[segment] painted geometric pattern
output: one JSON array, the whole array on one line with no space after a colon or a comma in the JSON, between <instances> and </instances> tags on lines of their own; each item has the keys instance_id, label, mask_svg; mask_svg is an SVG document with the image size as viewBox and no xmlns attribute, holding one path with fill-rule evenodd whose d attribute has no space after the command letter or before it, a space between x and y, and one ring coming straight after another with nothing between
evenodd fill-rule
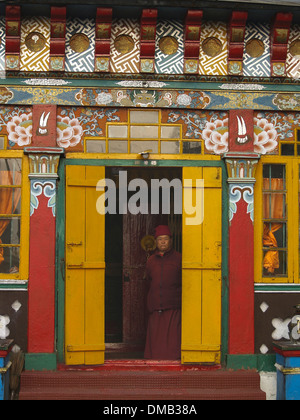
<instances>
[{"instance_id":1,"label":"painted geometric pattern","mask_svg":"<svg viewBox=\"0 0 300 420\"><path fill-rule=\"evenodd\" d=\"M300 79L300 64L299 55L298 58L294 57L289 51L289 48L293 41L299 39L300 27L300 25L292 25L289 40L288 47L288 51L286 63L286 71L287 77L290 77L294 79Z\"/></svg>"},{"instance_id":2,"label":"painted geometric pattern","mask_svg":"<svg viewBox=\"0 0 300 420\"><path fill-rule=\"evenodd\" d=\"M261 24L250 23L246 25L245 32L245 36L243 60L243 75L253 77L270 77L271 68L270 65L270 27L269 23ZM252 39L258 39L263 42L264 46L264 50L263 54L259 57L251 57L245 50L247 42Z\"/></svg>"},{"instance_id":3,"label":"painted geometric pattern","mask_svg":"<svg viewBox=\"0 0 300 420\"><path fill-rule=\"evenodd\" d=\"M20 71L48 71L49 67L50 41L50 18L46 17L29 17L23 19L21 25L20 53L21 60L20 61ZM42 50L36 52L28 49L25 43L26 38L31 32L36 32L40 33L44 36L45 40L45 44Z\"/></svg>"},{"instance_id":4,"label":"painted geometric pattern","mask_svg":"<svg viewBox=\"0 0 300 420\"><path fill-rule=\"evenodd\" d=\"M71 72L94 72L94 59L95 37L95 20L87 18L84 19L76 18L73 19L67 19L66 30L66 40L65 63L65 67L66 71ZM83 34L87 36L89 43L87 49L81 52L76 52L71 48L70 41L72 37L77 34Z\"/></svg>"},{"instance_id":5,"label":"painted geometric pattern","mask_svg":"<svg viewBox=\"0 0 300 420\"><path fill-rule=\"evenodd\" d=\"M172 21L165 20L161 21L158 21L156 29L155 61L155 73L176 74L183 74L183 55L184 51L183 34L183 23L179 21ZM178 48L176 52L172 54L168 55L163 53L159 47L159 42L161 38L166 36L170 36L175 38L178 43Z\"/></svg>"},{"instance_id":6,"label":"painted geometric pattern","mask_svg":"<svg viewBox=\"0 0 300 420\"><path fill-rule=\"evenodd\" d=\"M228 55L227 48L227 26L225 22L220 22L204 21L201 29L200 48L199 71L200 75L227 75L227 59ZM204 40L211 37L216 38L222 43L222 49L220 53L214 57L209 56L205 54L202 48L202 44Z\"/></svg>"},{"instance_id":7,"label":"painted geometric pattern","mask_svg":"<svg viewBox=\"0 0 300 420\"><path fill-rule=\"evenodd\" d=\"M5 71L5 17L1 16L3 17L0 17L0 78L2 74L3 78L4 76L3 72Z\"/></svg>"},{"instance_id":8,"label":"painted geometric pattern","mask_svg":"<svg viewBox=\"0 0 300 420\"><path fill-rule=\"evenodd\" d=\"M132 19L119 19L117 20L113 20L112 24L111 33L111 42L110 57L111 71L114 73L139 73L140 49L140 25L138 20ZM122 53L117 51L114 44L116 38L121 35L126 35L131 37L133 41L133 49L126 53Z\"/></svg>"}]
</instances>

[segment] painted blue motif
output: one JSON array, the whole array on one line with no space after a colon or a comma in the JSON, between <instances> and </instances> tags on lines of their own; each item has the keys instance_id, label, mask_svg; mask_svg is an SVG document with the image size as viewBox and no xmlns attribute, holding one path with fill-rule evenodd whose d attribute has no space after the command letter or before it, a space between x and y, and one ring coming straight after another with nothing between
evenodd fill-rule
<instances>
[{"instance_id":1,"label":"painted blue motif","mask_svg":"<svg viewBox=\"0 0 300 420\"><path fill-rule=\"evenodd\" d=\"M30 206L30 216L32 216L34 212L39 206L39 201L38 197L43 194L48 198L48 202L47 206L52 209L52 213L55 218L56 198L56 181L50 180L32 180L31 183Z\"/></svg>"},{"instance_id":2,"label":"painted blue motif","mask_svg":"<svg viewBox=\"0 0 300 420\"><path fill-rule=\"evenodd\" d=\"M2 73L4 78L5 70L5 45L6 45L5 41L6 37L5 28L5 17L3 16L1 17L0 18L0 41L1 39L0 48L0 78Z\"/></svg>"},{"instance_id":3,"label":"painted blue motif","mask_svg":"<svg viewBox=\"0 0 300 420\"><path fill-rule=\"evenodd\" d=\"M157 23L156 35L155 58L155 73L174 74L183 74L184 43L183 38L184 30L183 23L179 21L174 21L162 20ZM178 47L177 51L173 54L167 55L162 52L159 47L159 42L161 38L167 36L171 36L175 38L178 43Z\"/></svg>"},{"instance_id":4,"label":"painted blue motif","mask_svg":"<svg viewBox=\"0 0 300 420\"><path fill-rule=\"evenodd\" d=\"M251 220L254 221L254 190L251 184L244 185L246 184L231 184L229 192L229 221L233 221L232 220L237 211L237 203L242 199L248 204L247 209L247 214L249 214Z\"/></svg>"},{"instance_id":5,"label":"painted blue motif","mask_svg":"<svg viewBox=\"0 0 300 420\"><path fill-rule=\"evenodd\" d=\"M71 72L94 72L94 59L95 37L95 23L93 19L81 19L77 18L75 19L68 19L66 27L66 44L65 67L66 71ZM87 36L89 40L89 47L85 51L81 52L76 52L71 48L70 43L71 38L76 34L83 34Z\"/></svg>"},{"instance_id":6,"label":"painted blue motif","mask_svg":"<svg viewBox=\"0 0 300 420\"><path fill-rule=\"evenodd\" d=\"M258 40L262 42L264 47L264 51L262 55L258 57L252 57L248 54L244 48L243 63L243 75L253 77L270 77L271 73L270 56L270 25L267 23L250 23L246 25L245 32L245 40L244 45L246 46L249 41L253 39Z\"/></svg>"}]
</instances>

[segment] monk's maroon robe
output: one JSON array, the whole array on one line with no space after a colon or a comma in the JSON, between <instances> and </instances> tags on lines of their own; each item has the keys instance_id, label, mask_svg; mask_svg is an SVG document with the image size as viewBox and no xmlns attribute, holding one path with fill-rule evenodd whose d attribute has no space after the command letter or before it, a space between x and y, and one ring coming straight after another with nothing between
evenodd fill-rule
<instances>
[{"instance_id":1,"label":"monk's maroon robe","mask_svg":"<svg viewBox=\"0 0 300 420\"><path fill-rule=\"evenodd\" d=\"M148 259L146 270L146 275L148 283L147 308L149 312L148 324L144 357L148 359L165 360L173 360L180 359L181 347L181 254L172 249L162 255L158 251Z\"/></svg>"}]
</instances>

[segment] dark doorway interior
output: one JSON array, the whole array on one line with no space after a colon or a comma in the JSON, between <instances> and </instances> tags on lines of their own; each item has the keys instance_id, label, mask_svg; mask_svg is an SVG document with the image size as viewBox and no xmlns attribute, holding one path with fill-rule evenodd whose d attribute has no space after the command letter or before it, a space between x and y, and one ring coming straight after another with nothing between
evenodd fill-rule
<instances>
[{"instance_id":1,"label":"dark doorway interior","mask_svg":"<svg viewBox=\"0 0 300 420\"><path fill-rule=\"evenodd\" d=\"M133 168L107 167L106 172L106 178L113 179L117 187L117 214L105 214L105 256L106 264L105 287L105 327L106 359L143 358L147 321L146 298L145 266L149 254L142 248L141 241L147 235L153 235L155 226L159 224L169 224L172 231L174 248L181 252L181 214L174 214L174 190L170 187L170 214L163 214L161 204L159 214L151 214L150 208L151 198L151 179L166 179L170 181L174 179L181 179L181 168ZM142 179L146 181L148 186L148 197L149 209L148 214L133 214L129 212L120 215L118 207L120 171L126 172L128 184L133 179ZM128 192L128 200L137 192ZM160 191L160 205L162 202L162 191Z\"/></svg>"}]
</instances>

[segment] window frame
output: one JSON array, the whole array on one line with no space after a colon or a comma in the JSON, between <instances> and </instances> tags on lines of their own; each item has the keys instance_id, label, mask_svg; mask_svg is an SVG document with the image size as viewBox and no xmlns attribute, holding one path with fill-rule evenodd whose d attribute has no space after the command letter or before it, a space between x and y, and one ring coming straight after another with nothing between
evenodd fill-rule
<instances>
[{"instance_id":1,"label":"window frame","mask_svg":"<svg viewBox=\"0 0 300 420\"><path fill-rule=\"evenodd\" d=\"M127 121L119 122L114 121L106 122L105 135L103 136L92 137L88 136L84 137L84 155L93 157L98 155L102 158L115 159L131 159L141 153L131 150L131 146L136 143L150 142L150 143L141 149L145 150L151 148L151 141L153 146L157 146L157 150L151 152L151 159L166 159L194 159L198 158L205 159L205 154L204 139L193 137L189 138L185 138L183 134L183 124L179 123L163 122L163 115L161 109L127 108ZM158 116L157 122L132 122L131 112L142 113L156 111ZM156 136L148 137L135 137L131 135L131 129L139 127L157 127L158 132ZM91 143L94 141L100 141L105 148L104 152L87 152L87 142ZM121 136L110 136L109 131L110 127L117 127L122 126L127 127L127 135ZM165 127L175 127L179 129L178 137L164 137L161 130ZM109 151L109 144L114 142L120 142L124 143L124 151ZM178 150L176 153L171 151L162 151L162 147L168 143L178 143ZM188 151L184 152L185 145L189 145L196 142L201 149L195 152ZM206 154L213 160L210 154ZM81 157L78 153L77 157ZM68 153L68 156L73 153ZM221 158L218 155L218 160Z\"/></svg>"},{"instance_id":2,"label":"window frame","mask_svg":"<svg viewBox=\"0 0 300 420\"><path fill-rule=\"evenodd\" d=\"M256 168L256 180L254 196L255 207L254 214L254 283L286 284L290 283L295 284L299 284L299 233L299 205L298 201L299 187L300 157L288 156L270 156L262 156ZM287 276L263 276L263 245L262 241L263 235L263 164L285 165L286 187L287 223L286 227L287 235ZM293 226L298 226L297 230Z\"/></svg>"},{"instance_id":3,"label":"window frame","mask_svg":"<svg viewBox=\"0 0 300 420\"><path fill-rule=\"evenodd\" d=\"M20 242L19 246L20 250L19 255L19 271L16 273L0 273L0 280L10 280L8 279L21 280L27 280L29 275L29 234L30 200L30 190L29 169L29 160L22 150L10 151L9 149L4 151L0 151L0 159L22 159L21 180L21 194L20 227Z\"/></svg>"}]
</instances>

